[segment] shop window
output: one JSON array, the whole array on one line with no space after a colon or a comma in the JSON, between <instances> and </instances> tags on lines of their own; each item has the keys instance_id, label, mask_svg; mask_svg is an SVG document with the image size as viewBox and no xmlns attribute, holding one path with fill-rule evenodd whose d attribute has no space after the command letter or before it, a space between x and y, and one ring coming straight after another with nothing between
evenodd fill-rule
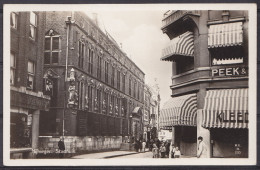
<instances>
[{"instance_id":1,"label":"shop window","mask_svg":"<svg viewBox=\"0 0 260 170\"><path fill-rule=\"evenodd\" d=\"M16 63L16 58L14 53L12 52L11 51L10 60L10 84L13 85L14 85L15 81L15 77Z\"/></svg>"},{"instance_id":2,"label":"shop window","mask_svg":"<svg viewBox=\"0 0 260 170\"><path fill-rule=\"evenodd\" d=\"M28 62L28 68L27 72L28 70L27 81L27 88L32 90L34 88L34 84L35 72L35 66L33 62L29 61Z\"/></svg>"},{"instance_id":3,"label":"shop window","mask_svg":"<svg viewBox=\"0 0 260 170\"><path fill-rule=\"evenodd\" d=\"M45 47L44 60L44 64L58 64L59 58L60 48L59 50L60 38L59 36L46 36L45 39Z\"/></svg>"},{"instance_id":4,"label":"shop window","mask_svg":"<svg viewBox=\"0 0 260 170\"><path fill-rule=\"evenodd\" d=\"M211 49L210 51L211 59L211 64L212 66L221 65L237 64L241 64L245 63L246 57L245 59L243 48L239 47L225 47L225 48L218 49L220 48L215 49Z\"/></svg>"},{"instance_id":5,"label":"shop window","mask_svg":"<svg viewBox=\"0 0 260 170\"><path fill-rule=\"evenodd\" d=\"M30 12L30 30L29 37L34 40L36 39L37 24L37 16L34 12Z\"/></svg>"},{"instance_id":6,"label":"shop window","mask_svg":"<svg viewBox=\"0 0 260 170\"><path fill-rule=\"evenodd\" d=\"M31 132L32 118L32 114L16 113L11 113L10 121L11 129L10 138L10 142L11 148L20 148L31 147Z\"/></svg>"},{"instance_id":7,"label":"shop window","mask_svg":"<svg viewBox=\"0 0 260 170\"><path fill-rule=\"evenodd\" d=\"M79 57L78 64L79 68L83 68L84 59L85 55L85 44L83 42L79 41L78 48L79 48L78 51Z\"/></svg>"},{"instance_id":8,"label":"shop window","mask_svg":"<svg viewBox=\"0 0 260 170\"><path fill-rule=\"evenodd\" d=\"M18 18L18 14L14 12L11 12L10 17L10 24L11 28L17 29Z\"/></svg>"},{"instance_id":9,"label":"shop window","mask_svg":"<svg viewBox=\"0 0 260 170\"><path fill-rule=\"evenodd\" d=\"M176 63L176 70L177 74L180 74L194 69L194 58L192 57L187 57L189 58L184 58L180 60L179 59Z\"/></svg>"}]
</instances>

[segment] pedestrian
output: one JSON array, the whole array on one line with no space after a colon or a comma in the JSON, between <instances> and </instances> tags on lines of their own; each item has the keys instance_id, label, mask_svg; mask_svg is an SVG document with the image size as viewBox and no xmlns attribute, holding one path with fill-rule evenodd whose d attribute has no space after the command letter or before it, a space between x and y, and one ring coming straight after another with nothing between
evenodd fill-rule
<instances>
[{"instance_id":1,"label":"pedestrian","mask_svg":"<svg viewBox=\"0 0 260 170\"><path fill-rule=\"evenodd\" d=\"M160 148L160 150L161 158L165 158L166 148L164 143L163 142Z\"/></svg>"},{"instance_id":2,"label":"pedestrian","mask_svg":"<svg viewBox=\"0 0 260 170\"><path fill-rule=\"evenodd\" d=\"M181 153L178 147L176 147L175 150L174 154L174 158L180 158L181 157Z\"/></svg>"},{"instance_id":3,"label":"pedestrian","mask_svg":"<svg viewBox=\"0 0 260 170\"><path fill-rule=\"evenodd\" d=\"M207 158L207 148L203 140L203 137L199 136L198 139L199 143L198 141L198 147L197 158Z\"/></svg>"},{"instance_id":4,"label":"pedestrian","mask_svg":"<svg viewBox=\"0 0 260 170\"><path fill-rule=\"evenodd\" d=\"M139 147L138 144L138 140L135 140L134 143L134 147L136 152L138 152Z\"/></svg>"},{"instance_id":5,"label":"pedestrian","mask_svg":"<svg viewBox=\"0 0 260 170\"><path fill-rule=\"evenodd\" d=\"M59 157L62 158L64 157L65 146L64 142L63 137L60 137L60 139L58 143L59 151Z\"/></svg>"},{"instance_id":6,"label":"pedestrian","mask_svg":"<svg viewBox=\"0 0 260 170\"><path fill-rule=\"evenodd\" d=\"M170 151L169 158L174 158L175 150L174 144L172 143L170 147Z\"/></svg>"},{"instance_id":7,"label":"pedestrian","mask_svg":"<svg viewBox=\"0 0 260 170\"><path fill-rule=\"evenodd\" d=\"M165 156L168 157L169 157L170 147L170 143L166 141L165 148L166 146L166 152Z\"/></svg>"},{"instance_id":8,"label":"pedestrian","mask_svg":"<svg viewBox=\"0 0 260 170\"><path fill-rule=\"evenodd\" d=\"M145 152L145 148L146 144L145 139L142 144L142 148L143 152Z\"/></svg>"},{"instance_id":9,"label":"pedestrian","mask_svg":"<svg viewBox=\"0 0 260 170\"><path fill-rule=\"evenodd\" d=\"M153 158L159 158L159 150L156 144L154 142L152 150L153 156Z\"/></svg>"}]
</instances>

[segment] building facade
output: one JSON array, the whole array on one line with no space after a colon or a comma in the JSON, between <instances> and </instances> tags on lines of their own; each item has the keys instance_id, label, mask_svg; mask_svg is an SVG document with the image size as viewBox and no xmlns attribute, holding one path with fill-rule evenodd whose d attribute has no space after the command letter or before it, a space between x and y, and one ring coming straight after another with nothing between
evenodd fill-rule
<instances>
[{"instance_id":1,"label":"building facade","mask_svg":"<svg viewBox=\"0 0 260 170\"><path fill-rule=\"evenodd\" d=\"M33 157L32 153L32 149L38 149L39 123L40 114L41 114L48 110L50 98L43 94L43 58L44 54L43 51L44 44L45 14L41 12L10 12L10 38L11 42L10 47L10 99L11 97L10 104L10 145L11 149L10 158L28 158Z\"/></svg>"},{"instance_id":2,"label":"building facade","mask_svg":"<svg viewBox=\"0 0 260 170\"><path fill-rule=\"evenodd\" d=\"M150 141L152 138L153 140L158 136L157 132L158 118L158 107L159 102L158 101L158 97L152 87L146 84L144 88L144 124L144 138L146 141Z\"/></svg>"},{"instance_id":3,"label":"building facade","mask_svg":"<svg viewBox=\"0 0 260 170\"><path fill-rule=\"evenodd\" d=\"M137 67L133 61L129 59L109 34L104 32L98 27L97 23L82 12L46 12L45 46L44 53L44 68L45 86L51 87L45 92L51 96L50 110L41 116L42 125L40 128L41 139L43 147L55 147L59 136L64 136L66 148L71 152L96 150L117 149L131 138L139 139L142 135L143 108L144 102L144 82L145 74Z\"/></svg>"},{"instance_id":4,"label":"building facade","mask_svg":"<svg viewBox=\"0 0 260 170\"><path fill-rule=\"evenodd\" d=\"M248 157L248 116L248 21L248 11L225 10L223 11L194 11L188 10L184 11L179 10L175 11L169 11L164 15L162 30L170 39L170 44L163 51L162 61L172 61L172 84L170 87L172 90L172 99L168 101L162 109L160 120L160 128L171 128L175 145L179 146L183 154L191 156L196 156L197 152L197 137L202 136L207 148L207 157Z\"/></svg>"}]
</instances>

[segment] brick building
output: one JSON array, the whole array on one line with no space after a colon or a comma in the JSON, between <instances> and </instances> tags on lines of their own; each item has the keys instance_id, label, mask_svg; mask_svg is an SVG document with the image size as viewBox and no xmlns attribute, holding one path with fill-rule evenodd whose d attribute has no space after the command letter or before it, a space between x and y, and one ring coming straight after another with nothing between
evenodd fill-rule
<instances>
[{"instance_id":1,"label":"brick building","mask_svg":"<svg viewBox=\"0 0 260 170\"><path fill-rule=\"evenodd\" d=\"M173 140L180 149L184 155L196 156L197 152L197 137L202 136L207 147L207 157L248 157L248 122L248 91L248 11L225 10L223 11L190 11L192 10L184 11L179 10L175 11L168 11L163 18L163 25L162 30L170 39L170 44L163 51L162 61L172 61L172 84L170 87L172 90L172 99L168 101L162 109L160 120L160 124L161 128L170 128L173 132Z\"/></svg>"},{"instance_id":2,"label":"brick building","mask_svg":"<svg viewBox=\"0 0 260 170\"><path fill-rule=\"evenodd\" d=\"M121 145L127 141L132 136L137 139L142 136L142 130L144 95L144 73L137 67L133 61L129 59L109 34L104 32L98 27L97 23L82 12L46 12L46 20L44 57L45 85L51 88L45 92L51 96L50 110L44 114L41 114L41 124L40 131L42 147L57 148L57 141L59 136L65 136L65 143L67 150L72 152L98 150L119 149Z\"/></svg>"},{"instance_id":3,"label":"brick building","mask_svg":"<svg viewBox=\"0 0 260 170\"><path fill-rule=\"evenodd\" d=\"M10 95L11 99L10 128L10 136L11 158L27 158L32 156L32 149L37 149L38 145L39 127L39 119L40 115L43 111L48 110L50 97L43 95L43 60L44 52L43 54L45 21L45 14L41 12L10 12L10 38L11 42L10 47L10 88L11 90Z\"/></svg>"}]
</instances>

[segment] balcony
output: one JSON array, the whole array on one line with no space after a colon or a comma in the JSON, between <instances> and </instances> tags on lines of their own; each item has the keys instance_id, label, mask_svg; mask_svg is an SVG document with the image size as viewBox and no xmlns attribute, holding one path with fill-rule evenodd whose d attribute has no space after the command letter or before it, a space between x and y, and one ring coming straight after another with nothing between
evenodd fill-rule
<instances>
[{"instance_id":1,"label":"balcony","mask_svg":"<svg viewBox=\"0 0 260 170\"><path fill-rule=\"evenodd\" d=\"M164 14L164 17L162 21L162 28L163 33L166 33L169 37L171 39L177 35L181 33L181 31L185 30L187 30L185 31L193 29L191 27L193 24L190 23L191 20L194 20L193 17L198 17L200 16L200 12L197 10L172 10L174 11L169 11Z\"/></svg>"}]
</instances>

